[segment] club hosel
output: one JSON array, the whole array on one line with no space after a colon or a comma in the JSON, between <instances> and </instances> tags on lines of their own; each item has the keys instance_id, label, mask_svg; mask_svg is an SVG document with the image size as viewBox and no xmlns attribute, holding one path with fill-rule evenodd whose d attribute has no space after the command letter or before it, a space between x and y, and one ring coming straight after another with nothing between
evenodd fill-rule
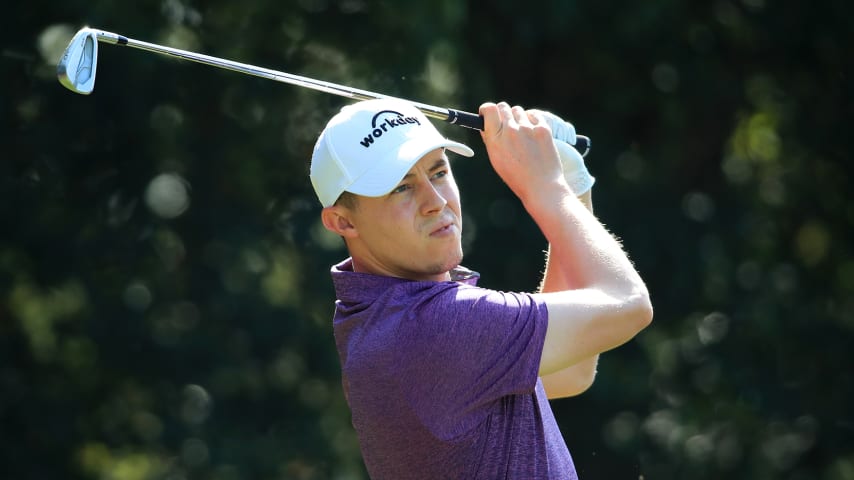
<instances>
[{"instance_id":1,"label":"club hosel","mask_svg":"<svg viewBox=\"0 0 854 480\"><path fill-rule=\"evenodd\" d=\"M94 33L98 41L115 45L125 45L128 43L128 39L121 35L106 31L97 29L91 29Z\"/></svg>"}]
</instances>

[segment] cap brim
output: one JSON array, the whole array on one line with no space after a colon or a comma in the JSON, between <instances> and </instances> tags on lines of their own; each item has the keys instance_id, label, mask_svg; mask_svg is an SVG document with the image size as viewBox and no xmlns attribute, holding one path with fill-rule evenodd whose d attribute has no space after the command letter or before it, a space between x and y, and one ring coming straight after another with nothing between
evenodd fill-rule
<instances>
[{"instance_id":1,"label":"cap brim","mask_svg":"<svg viewBox=\"0 0 854 480\"><path fill-rule=\"evenodd\" d=\"M371 197L376 197L384 195L392 191L407 173L424 155L438 148L444 148L462 156L470 157L474 156L474 151L464 144L446 139L427 138L419 137L408 141L397 150L394 156L387 156L378 160L377 164L353 181L346 191L359 195Z\"/></svg>"}]
</instances>

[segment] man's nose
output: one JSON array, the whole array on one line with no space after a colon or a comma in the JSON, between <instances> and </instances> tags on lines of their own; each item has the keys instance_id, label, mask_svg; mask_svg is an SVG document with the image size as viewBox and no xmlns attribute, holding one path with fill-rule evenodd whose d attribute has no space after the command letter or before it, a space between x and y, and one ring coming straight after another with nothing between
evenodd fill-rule
<instances>
[{"instance_id":1,"label":"man's nose","mask_svg":"<svg viewBox=\"0 0 854 480\"><path fill-rule=\"evenodd\" d=\"M424 185L421 189L422 198L421 199L421 210L423 215L429 215L441 212L448 203L446 199L431 181L425 181Z\"/></svg>"}]
</instances>

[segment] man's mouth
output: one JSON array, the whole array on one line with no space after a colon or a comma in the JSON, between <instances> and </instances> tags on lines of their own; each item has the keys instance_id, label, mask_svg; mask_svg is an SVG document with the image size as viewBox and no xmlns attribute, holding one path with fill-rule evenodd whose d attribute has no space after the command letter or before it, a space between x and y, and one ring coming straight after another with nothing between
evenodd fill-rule
<instances>
[{"instance_id":1,"label":"man's mouth","mask_svg":"<svg viewBox=\"0 0 854 480\"><path fill-rule=\"evenodd\" d=\"M448 221L444 222L430 232L430 236L442 235L453 231L457 227L453 221Z\"/></svg>"}]
</instances>

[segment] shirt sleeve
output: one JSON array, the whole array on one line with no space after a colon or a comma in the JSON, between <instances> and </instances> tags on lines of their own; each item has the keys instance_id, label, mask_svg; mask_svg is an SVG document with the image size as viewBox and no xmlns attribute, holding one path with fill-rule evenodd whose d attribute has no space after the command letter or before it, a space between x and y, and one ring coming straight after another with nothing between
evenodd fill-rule
<instances>
[{"instance_id":1,"label":"shirt sleeve","mask_svg":"<svg viewBox=\"0 0 854 480\"><path fill-rule=\"evenodd\" d=\"M410 306L402 335L405 355L400 364L409 403L422 422L438 436L448 439L462 434L483 421L491 406L511 395L532 394L536 385L548 318L546 305L528 294L508 293L473 287L455 285L440 289Z\"/></svg>"}]
</instances>

